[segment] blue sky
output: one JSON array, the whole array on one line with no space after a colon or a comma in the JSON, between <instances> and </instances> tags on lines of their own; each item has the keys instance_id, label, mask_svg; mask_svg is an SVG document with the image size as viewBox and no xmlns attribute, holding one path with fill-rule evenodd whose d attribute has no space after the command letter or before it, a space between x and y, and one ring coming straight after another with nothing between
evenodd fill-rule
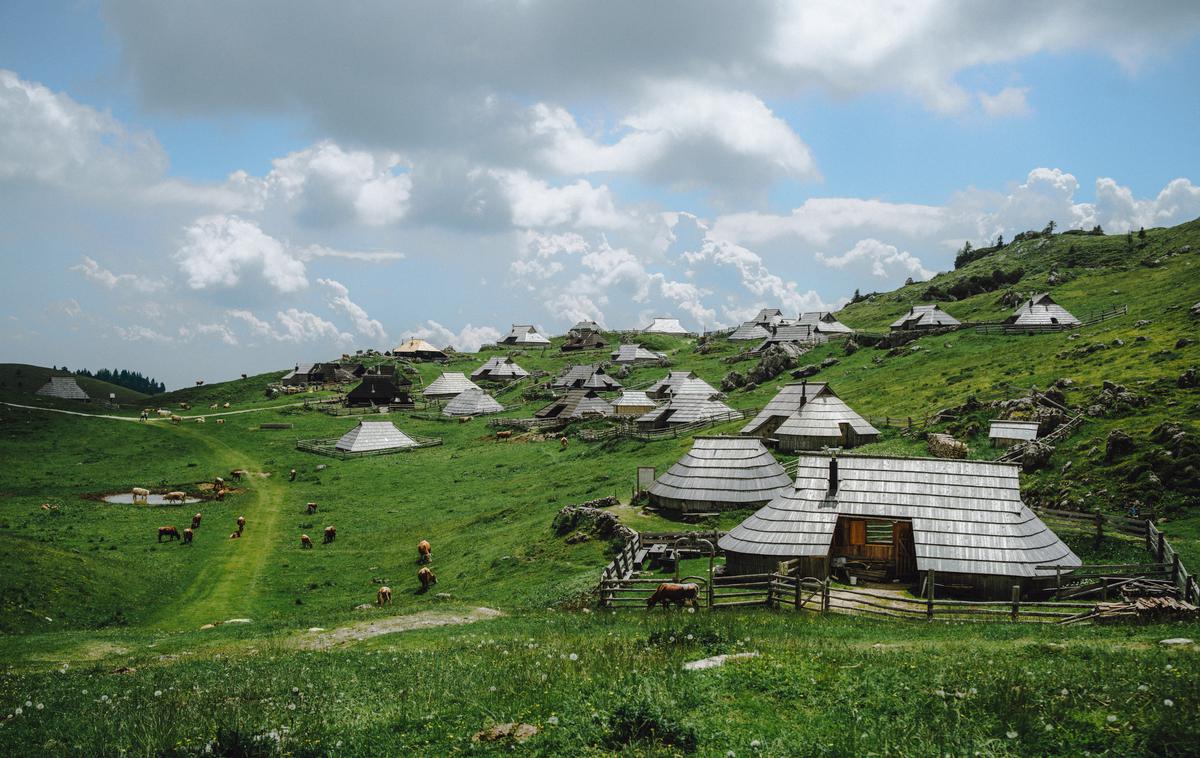
<instances>
[{"instance_id":1,"label":"blue sky","mask_svg":"<svg viewBox=\"0 0 1200 758\"><path fill-rule=\"evenodd\" d=\"M4 306L0 313L0 360L136 368L176 385L329 357L356 347L386 347L414 334L469 349L522 321L555 333L584 316L623 329L668 312L693 328L732 324L765 305L795 311L838 307L855 288L878 291L949 267L956 247L1033 227L1102 224L1108 231L1178 223L1200 215L1199 165L1200 9L1192 3L912 3L680 4L533 2L513 6L475 1L410 7L365 3L350 14L322 4L267 2L241 6L128 2L10 3L0 7L0 203L8 217L0 230Z\"/></svg>"}]
</instances>

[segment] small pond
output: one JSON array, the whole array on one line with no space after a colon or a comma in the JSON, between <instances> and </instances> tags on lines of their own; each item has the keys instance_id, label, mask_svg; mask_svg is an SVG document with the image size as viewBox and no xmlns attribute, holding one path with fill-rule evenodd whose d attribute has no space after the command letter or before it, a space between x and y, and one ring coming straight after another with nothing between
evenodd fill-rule
<instances>
[{"instance_id":1,"label":"small pond","mask_svg":"<svg viewBox=\"0 0 1200 758\"><path fill-rule=\"evenodd\" d=\"M146 504L151 505L163 505L192 504L201 502L200 498L189 497L181 501L166 501L163 495L159 494L149 494ZM132 493L122 493L118 494L108 495L103 498L106 503L123 504L133 504L133 497ZM143 503L139 500L139 505Z\"/></svg>"}]
</instances>

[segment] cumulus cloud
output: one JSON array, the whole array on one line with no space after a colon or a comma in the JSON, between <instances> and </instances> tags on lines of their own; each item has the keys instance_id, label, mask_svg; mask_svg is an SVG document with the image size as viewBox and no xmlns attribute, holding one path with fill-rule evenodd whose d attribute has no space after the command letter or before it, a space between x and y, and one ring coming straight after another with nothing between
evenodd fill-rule
<instances>
[{"instance_id":1,"label":"cumulus cloud","mask_svg":"<svg viewBox=\"0 0 1200 758\"><path fill-rule=\"evenodd\" d=\"M102 266L89 256L83 256L80 264L72 266L69 270L81 272L88 279L109 289L126 288L145 293L153 292L166 288L166 282L161 280L154 280L133 274L115 274Z\"/></svg>"},{"instance_id":2,"label":"cumulus cloud","mask_svg":"<svg viewBox=\"0 0 1200 758\"><path fill-rule=\"evenodd\" d=\"M408 168L398 153L375 154L359 150L345 150L329 139L304 149L274 160L272 170L265 179L267 191L293 206L302 220L317 225L329 225L357 221L370 227L397 223L407 215L413 179L407 172L396 173L397 168Z\"/></svg>"},{"instance_id":3,"label":"cumulus cloud","mask_svg":"<svg viewBox=\"0 0 1200 758\"><path fill-rule=\"evenodd\" d=\"M359 335L375 340L377 344L381 345L387 341L387 335L381 323L377 320L370 318L366 310L349 298L349 289L336 280L328 279L317 279L318 283L329 289L328 301L331 308L344 314L349 317Z\"/></svg>"},{"instance_id":4,"label":"cumulus cloud","mask_svg":"<svg viewBox=\"0 0 1200 758\"><path fill-rule=\"evenodd\" d=\"M469 323L457 332L436 321L430 320L407 331L408 338L423 339L438 347L452 346L461 351L476 352L481 345L494 343L503 336L497 329L486 326L475 326Z\"/></svg>"},{"instance_id":5,"label":"cumulus cloud","mask_svg":"<svg viewBox=\"0 0 1200 758\"><path fill-rule=\"evenodd\" d=\"M136 325L128 327L117 326L115 329L119 337L123 340L132 342L145 341L163 343L168 343L172 341L170 337L145 326Z\"/></svg>"},{"instance_id":6,"label":"cumulus cloud","mask_svg":"<svg viewBox=\"0 0 1200 758\"><path fill-rule=\"evenodd\" d=\"M982 91L977 93L980 104L986 114L993 117L1024 117L1032 114L1032 109L1028 102L1029 87L1006 87L994 94L990 94Z\"/></svg>"},{"instance_id":7,"label":"cumulus cloud","mask_svg":"<svg viewBox=\"0 0 1200 758\"><path fill-rule=\"evenodd\" d=\"M352 343L354 339L352 335L339 329L332 323L310 312L293 308L290 308L276 312L274 324L260 318L253 313L243 309L231 309L225 312L227 316L248 326L252 335L282 342L302 343L319 342L330 344L343 345Z\"/></svg>"},{"instance_id":8,"label":"cumulus cloud","mask_svg":"<svg viewBox=\"0 0 1200 758\"><path fill-rule=\"evenodd\" d=\"M1172 181L1154 198L1138 200L1129 188L1119 185L1115 180L1106 177L1096 180L1096 192L1095 215L1106 231L1119 232L1144 227L1169 226L1200 217L1200 189L1185 178L1179 178Z\"/></svg>"},{"instance_id":9,"label":"cumulus cloud","mask_svg":"<svg viewBox=\"0 0 1200 758\"><path fill-rule=\"evenodd\" d=\"M488 171L498 182L510 206L514 225L524 228L566 226L582 228L604 228L615 229L627 226L632 222L631 217L617 210L615 199L607 186L593 187L587 180L581 180L557 188L523 170L493 170Z\"/></svg>"},{"instance_id":10,"label":"cumulus cloud","mask_svg":"<svg viewBox=\"0 0 1200 758\"><path fill-rule=\"evenodd\" d=\"M228 346L238 346L239 342L236 336L227 325L215 323L202 323L198 324L181 326L178 331L181 338L190 339L199 336L215 336L224 344Z\"/></svg>"},{"instance_id":11,"label":"cumulus cloud","mask_svg":"<svg viewBox=\"0 0 1200 758\"><path fill-rule=\"evenodd\" d=\"M903 203L891 203L878 200L854 198L812 198L786 215L752 212L722 215L715 220L711 233L712 237L742 244L760 244L784 237L795 236L812 245L826 245L838 235L873 230L908 235L924 235L932 233L943 227L946 221L945 209L938 206Z\"/></svg>"},{"instance_id":12,"label":"cumulus cloud","mask_svg":"<svg viewBox=\"0 0 1200 758\"><path fill-rule=\"evenodd\" d=\"M867 263L872 274L878 277L887 277L897 271L904 272L919 280L930 279L936 273L925 268L919 259L906 251L900 251L893 245L887 244L875 239L868 238L858 241L851 249L840 255L830 256L817 252L816 259L828 267L841 268L857 263Z\"/></svg>"},{"instance_id":13,"label":"cumulus cloud","mask_svg":"<svg viewBox=\"0 0 1200 758\"><path fill-rule=\"evenodd\" d=\"M308 286L304 264L286 249L283 243L266 234L253 222L235 216L215 215L200 218L184 230L186 242L177 252L175 257L191 289L237 286L246 272L255 272L268 286L281 293L292 293Z\"/></svg>"}]
</instances>

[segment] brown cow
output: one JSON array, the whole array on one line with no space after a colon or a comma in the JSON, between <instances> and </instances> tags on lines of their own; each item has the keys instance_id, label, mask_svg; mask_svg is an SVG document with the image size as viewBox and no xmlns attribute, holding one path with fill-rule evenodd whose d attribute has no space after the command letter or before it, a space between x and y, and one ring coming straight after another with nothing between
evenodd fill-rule
<instances>
[{"instance_id":1,"label":"brown cow","mask_svg":"<svg viewBox=\"0 0 1200 758\"><path fill-rule=\"evenodd\" d=\"M181 491L171 491L162 496L165 502L183 502L187 496L185 492Z\"/></svg>"},{"instance_id":2,"label":"brown cow","mask_svg":"<svg viewBox=\"0 0 1200 758\"><path fill-rule=\"evenodd\" d=\"M216 491L216 497L219 501L223 501L230 490L223 488Z\"/></svg>"},{"instance_id":3,"label":"brown cow","mask_svg":"<svg viewBox=\"0 0 1200 758\"><path fill-rule=\"evenodd\" d=\"M236 531L231 533L229 539L239 539L241 536L241 531Z\"/></svg>"},{"instance_id":4,"label":"brown cow","mask_svg":"<svg viewBox=\"0 0 1200 758\"><path fill-rule=\"evenodd\" d=\"M560 449L564 451L568 449L568 438L565 436L559 438Z\"/></svg>"},{"instance_id":5,"label":"brown cow","mask_svg":"<svg viewBox=\"0 0 1200 758\"><path fill-rule=\"evenodd\" d=\"M187 528L183 531L183 535L182 544L191 544L193 539L194 533L192 528Z\"/></svg>"},{"instance_id":6,"label":"brown cow","mask_svg":"<svg viewBox=\"0 0 1200 758\"><path fill-rule=\"evenodd\" d=\"M422 540L417 544L418 554L418 564L425 564L431 562L432 558L431 545L427 540Z\"/></svg>"},{"instance_id":7,"label":"brown cow","mask_svg":"<svg viewBox=\"0 0 1200 758\"><path fill-rule=\"evenodd\" d=\"M178 415L172 414L170 417L170 422L176 425L180 424L182 420L182 417Z\"/></svg>"},{"instance_id":8,"label":"brown cow","mask_svg":"<svg viewBox=\"0 0 1200 758\"><path fill-rule=\"evenodd\" d=\"M178 529L174 526L163 526L158 528L158 542L161 542L163 537L166 536L169 541L181 538Z\"/></svg>"},{"instance_id":9,"label":"brown cow","mask_svg":"<svg viewBox=\"0 0 1200 758\"><path fill-rule=\"evenodd\" d=\"M198 529L200 525L202 517L202 513L196 513L192 518L192 529Z\"/></svg>"},{"instance_id":10,"label":"brown cow","mask_svg":"<svg viewBox=\"0 0 1200 758\"><path fill-rule=\"evenodd\" d=\"M426 592L430 586L437 583L437 578L433 571L428 567L423 567L419 569L417 575L421 585L421 592Z\"/></svg>"},{"instance_id":11,"label":"brown cow","mask_svg":"<svg viewBox=\"0 0 1200 758\"><path fill-rule=\"evenodd\" d=\"M680 608L694 605L698 594L698 586L693 583L680 584L672 583L661 583L647 601L647 610L652 609L657 604L661 603L664 609L668 608L670 603L674 602Z\"/></svg>"},{"instance_id":12,"label":"brown cow","mask_svg":"<svg viewBox=\"0 0 1200 758\"><path fill-rule=\"evenodd\" d=\"M230 472L231 477L234 479L240 480L243 476L248 475L246 471L242 469L235 469Z\"/></svg>"},{"instance_id":13,"label":"brown cow","mask_svg":"<svg viewBox=\"0 0 1200 758\"><path fill-rule=\"evenodd\" d=\"M333 542L336 538L336 530L335 526L331 525L324 529L323 543L326 544Z\"/></svg>"},{"instance_id":14,"label":"brown cow","mask_svg":"<svg viewBox=\"0 0 1200 758\"><path fill-rule=\"evenodd\" d=\"M473 416L462 416L458 417L458 423L463 424L471 422L473 420Z\"/></svg>"},{"instance_id":15,"label":"brown cow","mask_svg":"<svg viewBox=\"0 0 1200 758\"><path fill-rule=\"evenodd\" d=\"M297 472L294 468L290 470L289 479L289 481L295 481L297 476Z\"/></svg>"},{"instance_id":16,"label":"brown cow","mask_svg":"<svg viewBox=\"0 0 1200 758\"><path fill-rule=\"evenodd\" d=\"M389 587L385 586L381 586L377 592L376 604L380 606L387 604L391 604L391 591Z\"/></svg>"},{"instance_id":17,"label":"brown cow","mask_svg":"<svg viewBox=\"0 0 1200 758\"><path fill-rule=\"evenodd\" d=\"M308 534L303 534L300 536L301 546L302 549L308 548L312 548L313 544L311 539Z\"/></svg>"},{"instance_id":18,"label":"brown cow","mask_svg":"<svg viewBox=\"0 0 1200 758\"><path fill-rule=\"evenodd\" d=\"M243 531L246 523L244 516L239 516L236 521L239 535Z\"/></svg>"},{"instance_id":19,"label":"brown cow","mask_svg":"<svg viewBox=\"0 0 1200 758\"><path fill-rule=\"evenodd\" d=\"M506 440L512 437L512 430L507 430L505 431L500 431L496 432L495 436L497 440Z\"/></svg>"},{"instance_id":20,"label":"brown cow","mask_svg":"<svg viewBox=\"0 0 1200 758\"><path fill-rule=\"evenodd\" d=\"M306 506L306 513L310 515L316 513L318 509L318 504L315 502L309 502Z\"/></svg>"},{"instance_id":21,"label":"brown cow","mask_svg":"<svg viewBox=\"0 0 1200 758\"><path fill-rule=\"evenodd\" d=\"M213 484L215 488L220 489L225 487L225 480L221 477L215 477Z\"/></svg>"}]
</instances>

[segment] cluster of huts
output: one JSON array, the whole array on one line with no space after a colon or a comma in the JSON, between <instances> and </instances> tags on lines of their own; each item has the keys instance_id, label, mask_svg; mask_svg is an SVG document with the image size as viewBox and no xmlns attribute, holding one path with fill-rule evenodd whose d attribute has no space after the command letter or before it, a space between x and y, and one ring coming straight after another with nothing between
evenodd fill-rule
<instances>
[{"instance_id":1,"label":"cluster of huts","mask_svg":"<svg viewBox=\"0 0 1200 758\"><path fill-rule=\"evenodd\" d=\"M810 347L834 339L843 338L854 334L854 330L841 323L832 313L823 311L801 313L797 319L785 319L780 309L762 309L755 317L739 325L728 337L733 341L751 341L757 343L751 352L762 352L774 345Z\"/></svg>"}]
</instances>

